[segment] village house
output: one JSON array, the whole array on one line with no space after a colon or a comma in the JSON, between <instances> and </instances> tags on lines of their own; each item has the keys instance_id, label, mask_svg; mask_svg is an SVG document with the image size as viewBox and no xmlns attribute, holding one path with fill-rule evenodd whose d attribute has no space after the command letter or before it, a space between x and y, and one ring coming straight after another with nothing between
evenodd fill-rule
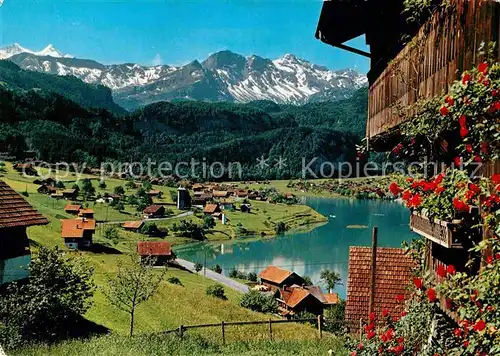
<instances>
[{"instance_id":1,"label":"village house","mask_svg":"<svg viewBox=\"0 0 500 356\"><path fill-rule=\"evenodd\" d=\"M213 193L213 198L216 199L228 198L229 196L229 192L227 191L214 190Z\"/></svg>"},{"instance_id":2,"label":"village house","mask_svg":"<svg viewBox=\"0 0 500 356\"><path fill-rule=\"evenodd\" d=\"M64 240L67 247L73 249L79 249L91 246L96 227L96 221L92 219L80 218L75 219L68 219L62 220L62 230L61 235Z\"/></svg>"},{"instance_id":3,"label":"village house","mask_svg":"<svg viewBox=\"0 0 500 356\"><path fill-rule=\"evenodd\" d=\"M220 207L222 210L233 211L235 208L234 204L233 199L229 198L225 199L221 199L220 202Z\"/></svg>"},{"instance_id":4,"label":"village house","mask_svg":"<svg viewBox=\"0 0 500 356\"><path fill-rule=\"evenodd\" d=\"M48 220L31 207L25 200L4 182L0 180L0 285L27 278L29 274L28 266L31 262L31 258L27 228L31 226L42 225L48 224Z\"/></svg>"},{"instance_id":5,"label":"village house","mask_svg":"<svg viewBox=\"0 0 500 356\"><path fill-rule=\"evenodd\" d=\"M202 192L204 190L204 186L202 184L196 183L194 184L193 185L191 189L194 191L192 192Z\"/></svg>"},{"instance_id":6,"label":"village house","mask_svg":"<svg viewBox=\"0 0 500 356\"><path fill-rule=\"evenodd\" d=\"M165 214L165 207L161 205L151 205L144 209L143 214L144 212L144 217L148 219L155 218L160 218L164 216Z\"/></svg>"},{"instance_id":7,"label":"village house","mask_svg":"<svg viewBox=\"0 0 500 356\"><path fill-rule=\"evenodd\" d=\"M220 206L217 204L207 204L204 208L203 213L204 211L204 215L212 215L219 213L220 215L221 211Z\"/></svg>"},{"instance_id":8,"label":"village house","mask_svg":"<svg viewBox=\"0 0 500 356\"><path fill-rule=\"evenodd\" d=\"M78 204L67 204L64 209L65 212L69 214L76 215L78 215L81 209L82 209L82 205Z\"/></svg>"},{"instance_id":9,"label":"village house","mask_svg":"<svg viewBox=\"0 0 500 356\"><path fill-rule=\"evenodd\" d=\"M163 193L159 190L152 190L154 189L151 190L147 192L148 196L152 197L151 198L160 196Z\"/></svg>"},{"instance_id":10,"label":"village house","mask_svg":"<svg viewBox=\"0 0 500 356\"><path fill-rule=\"evenodd\" d=\"M325 304L325 300L320 290L318 295L317 291L313 292L305 287L299 286L298 285L290 286L286 285L279 289L279 295L277 299L278 305L278 313L283 316L287 317L291 317L298 314L298 313L305 312L311 313L317 315L322 315ZM318 289L320 287L314 287Z\"/></svg>"},{"instance_id":11,"label":"village house","mask_svg":"<svg viewBox=\"0 0 500 356\"><path fill-rule=\"evenodd\" d=\"M61 192L61 193L64 198L68 200L74 200L77 198L78 194L78 190L76 189L66 189Z\"/></svg>"},{"instance_id":12,"label":"village house","mask_svg":"<svg viewBox=\"0 0 500 356\"><path fill-rule=\"evenodd\" d=\"M144 221L125 221L122 226L125 230L134 232L139 233L141 229L144 225Z\"/></svg>"},{"instance_id":13,"label":"village house","mask_svg":"<svg viewBox=\"0 0 500 356\"><path fill-rule=\"evenodd\" d=\"M63 199L64 197L62 193L59 192L57 193L50 194L50 197L54 199Z\"/></svg>"},{"instance_id":14,"label":"village house","mask_svg":"<svg viewBox=\"0 0 500 356\"><path fill-rule=\"evenodd\" d=\"M248 190L237 190L236 192L236 196L239 198L247 198L248 196Z\"/></svg>"},{"instance_id":15,"label":"village house","mask_svg":"<svg viewBox=\"0 0 500 356\"><path fill-rule=\"evenodd\" d=\"M155 265L161 266L162 265L167 265L169 261L175 260L175 255L172 250L170 243L163 241L139 241L137 244L137 252L141 259L141 261L151 257L155 259Z\"/></svg>"},{"instance_id":16,"label":"village house","mask_svg":"<svg viewBox=\"0 0 500 356\"><path fill-rule=\"evenodd\" d=\"M13 165L13 167L14 169L19 172L27 175L34 176L38 175L38 174L35 168L32 163L17 163Z\"/></svg>"},{"instance_id":17,"label":"village house","mask_svg":"<svg viewBox=\"0 0 500 356\"><path fill-rule=\"evenodd\" d=\"M367 322L371 312L381 315L383 309L403 312L403 303L395 298L399 295L407 298L409 294L408 286L412 278L412 270L415 266L415 261L400 248L382 248L364 247L351 246L349 250L349 259L345 319L348 327L352 330L359 330L360 319ZM374 252L376 261L372 269L372 258Z\"/></svg>"},{"instance_id":18,"label":"village house","mask_svg":"<svg viewBox=\"0 0 500 356\"><path fill-rule=\"evenodd\" d=\"M34 184L43 185L55 186L56 181L53 178L49 177L45 179L35 179L33 182Z\"/></svg>"},{"instance_id":19,"label":"village house","mask_svg":"<svg viewBox=\"0 0 500 356\"><path fill-rule=\"evenodd\" d=\"M262 271L259 275L260 280L262 285L266 286L271 290L276 290L285 286L299 285L299 286L304 284L303 278L298 275L294 272L288 271L272 265Z\"/></svg>"},{"instance_id":20,"label":"village house","mask_svg":"<svg viewBox=\"0 0 500 356\"><path fill-rule=\"evenodd\" d=\"M57 193L57 188L51 185L46 185L44 184L37 188L37 192L41 194L48 194L48 195Z\"/></svg>"},{"instance_id":21,"label":"village house","mask_svg":"<svg viewBox=\"0 0 500 356\"><path fill-rule=\"evenodd\" d=\"M93 219L95 213L93 209L87 208L83 208L79 210L78 216L81 217L88 219Z\"/></svg>"}]
</instances>

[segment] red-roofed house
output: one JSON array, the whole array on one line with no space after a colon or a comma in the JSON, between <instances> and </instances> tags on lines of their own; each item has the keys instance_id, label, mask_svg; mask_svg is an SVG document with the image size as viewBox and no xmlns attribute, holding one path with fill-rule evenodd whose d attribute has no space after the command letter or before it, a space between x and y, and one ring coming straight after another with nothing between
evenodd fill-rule
<instances>
[{"instance_id":1,"label":"red-roofed house","mask_svg":"<svg viewBox=\"0 0 500 356\"><path fill-rule=\"evenodd\" d=\"M286 285L290 286L295 285L300 285L304 284L304 280L298 275L294 272L287 271L282 269L275 266L269 266L258 275L260 279L262 284L271 289L281 288Z\"/></svg>"},{"instance_id":2,"label":"red-roofed house","mask_svg":"<svg viewBox=\"0 0 500 356\"><path fill-rule=\"evenodd\" d=\"M323 313L324 303L324 299L321 293L316 296L316 290L309 290L308 288L295 285L296 286L285 286L279 289L278 306L278 310L281 315L289 317L297 314L301 312L308 312L316 315L320 315Z\"/></svg>"},{"instance_id":3,"label":"red-roofed house","mask_svg":"<svg viewBox=\"0 0 500 356\"><path fill-rule=\"evenodd\" d=\"M64 209L64 210L66 213L74 215L78 215L79 212L82 207L80 204L67 204Z\"/></svg>"},{"instance_id":4,"label":"red-roofed house","mask_svg":"<svg viewBox=\"0 0 500 356\"><path fill-rule=\"evenodd\" d=\"M142 227L144 226L144 222L142 221L125 221L122 226L125 230L139 232Z\"/></svg>"},{"instance_id":5,"label":"red-roofed house","mask_svg":"<svg viewBox=\"0 0 500 356\"><path fill-rule=\"evenodd\" d=\"M84 208L79 210L78 216L81 217L89 219L93 219L94 217L94 210L89 208Z\"/></svg>"},{"instance_id":6,"label":"red-roofed house","mask_svg":"<svg viewBox=\"0 0 500 356\"><path fill-rule=\"evenodd\" d=\"M4 182L0 180L0 285L11 282L27 278L29 274L28 266L31 261L29 242L27 234L27 228L31 226L48 224L48 220L31 207L25 200Z\"/></svg>"},{"instance_id":7,"label":"red-roofed house","mask_svg":"<svg viewBox=\"0 0 500 356\"><path fill-rule=\"evenodd\" d=\"M221 213L221 210L219 205L217 204L206 204L203 211L205 215L213 215L217 213Z\"/></svg>"},{"instance_id":8,"label":"red-roofed house","mask_svg":"<svg viewBox=\"0 0 500 356\"><path fill-rule=\"evenodd\" d=\"M89 247L92 243L92 238L96 228L96 221L92 219L80 218L75 219L68 219L62 220L62 231L61 236L65 241L65 245L70 248L74 249L78 249L84 247Z\"/></svg>"},{"instance_id":9,"label":"red-roofed house","mask_svg":"<svg viewBox=\"0 0 500 356\"><path fill-rule=\"evenodd\" d=\"M137 244L137 252L142 260L148 257L152 257L156 258L156 265L164 265L175 258L175 255L172 250L170 243L163 241L139 241Z\"/></svg>"},{"instance_id":10,"label":"red-roofed house","mask_svg":"<svg viewBox=\"0 0 500 356\"><path fill-rule=\"evenodd\" d=\"M165 210L164 206L158 205L152 205L150 206L149 206L143 211L145 219L146 218L156 218L163 217L165 214Z\"/></svg>"},{"instance_id":11,"label":"red-roofed house","mask_svg":"<svg viewBox=\"0 0 500 356\"><path fill-rule=\"evenodd\" d=\"M377 248L377 252L375 274L375 285L372 292L371 281L371 269L372 247L361 247L351 246L349 252L349 260L345 317L348 327L355 332L359 327L360 319L367 321L369 316L370 293L374 292L374 301L373 310L377 315L381 314L383 309L386 308L392 312L394 311L399 312L403 311L403 303L397 301L395 296L400 295L409 296L407 288L412 276L411 269L416 266L414 260L400 248Z\"/></svg>"}]
</instances>

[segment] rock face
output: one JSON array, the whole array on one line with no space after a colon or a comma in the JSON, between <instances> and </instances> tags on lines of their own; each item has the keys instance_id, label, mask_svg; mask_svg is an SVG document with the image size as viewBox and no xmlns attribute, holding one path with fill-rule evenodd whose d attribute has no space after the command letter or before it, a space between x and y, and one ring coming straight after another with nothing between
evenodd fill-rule
<instances>
[{"instance_id":1,"label":"rock face","mask_svg":"<svg viewBox=\"0 0 500 356\"><path fill-rule=\"evenodd\" d=\"M112 65L104 65L92 60L72 58L50 46L39 52L30 51L16 44L0 50L0 58L7 58L25 69L60 75L73 75L88 83L101 84L112 89L116 102L127 109L133 109L156 101L189 100L246 102L257 100L269 100L282 104L303 104L309 102L337 100L349 97L355 90L367 85L367 77L351 69L336 71L310 63L291 54L287 54L280 58L272 60L254 55L245 57L230 51L221 51L211 55L201 63L196 60L184 66L144 66L132 63Z\"/></svg>"}]
</instances>

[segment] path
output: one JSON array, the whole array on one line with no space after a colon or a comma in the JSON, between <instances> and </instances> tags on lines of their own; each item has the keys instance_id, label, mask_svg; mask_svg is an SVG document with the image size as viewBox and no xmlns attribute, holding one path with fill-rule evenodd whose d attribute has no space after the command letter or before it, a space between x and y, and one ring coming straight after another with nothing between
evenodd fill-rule
<instances>
[{"instance_id":1,"label":"path","mask_svg":"<svg viewBox=\"0 0 500 356\"><path fill-rule=\"evenodd\" d=\"M205 272L203 269L199 273L201 275L205 275L206 277L224 285L230 288L242 293L246 293L249 291L249 287L247 285L237 282L232 279L208 269L207 268ZM195 264L189 261L178 258L175 261L181 266L186 269L194 273L198 273L195 271Z\"/></svg>"},{"instance_id":2,"label":"path","mask_svg":"<svg viewBox=\"0 0 500 356\"><path fill-rule=\"evenodd\" d=\"M193 215L193 211L188 211L174 216L159 218L152 218L142 219L142 221L146 222L157 221L161 221L173 219L180 218ZM98 224L122 224L126 221L106 221L108 222L101 221L97 221Z\"/></svg>"}]
</instances>

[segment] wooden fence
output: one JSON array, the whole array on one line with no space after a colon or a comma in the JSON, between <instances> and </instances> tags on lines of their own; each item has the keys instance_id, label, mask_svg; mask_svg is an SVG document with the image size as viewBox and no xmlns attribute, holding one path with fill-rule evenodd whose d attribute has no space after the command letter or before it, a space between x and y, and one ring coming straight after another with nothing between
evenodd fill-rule
<instances>
[{"instance_id":1,"label":"wooden fence","mask_svg":"<svg viewBox=\"0 0 500 356\"><path fill-rule=\"evenodd\" d=\"M434 97L447 90L450 84L458 77L460 72L470 69L482 59L479 49L482 42L498 41L499 12L500 4L493 0L451 0L451 6L436 13L422 27L411 43L405 46L401 51L369 88L369 101L367 131L367 137L372 138L403 122L405 110L419 99Z\"/></svg>"},{"instance_id":2,"label":"wooden fence","mask_svg":"<svg viewBox=\"0 0 500 356\"><path fill-rule=\"evenodd\" d=\"M267 331L269 335L269 339L273 341L273 324L301 323L308 322L313 323L317 323L317 336L321 339L323 335L322 325L326 322L333 324L344 324L345 320L324 319L321 315L316 318L302 318L286 320L288 319L272 319L261 321L245 321L227 322L223 321L219 323L192 325L181 325L177 328L162 332L162 334L169 334L176 333L182 337L186 331L197 329L214 327L219 329L221 334L223 345L226 341L226 329L232 326L257 325L268 325Z\"/></svg>"}]
</instances>

